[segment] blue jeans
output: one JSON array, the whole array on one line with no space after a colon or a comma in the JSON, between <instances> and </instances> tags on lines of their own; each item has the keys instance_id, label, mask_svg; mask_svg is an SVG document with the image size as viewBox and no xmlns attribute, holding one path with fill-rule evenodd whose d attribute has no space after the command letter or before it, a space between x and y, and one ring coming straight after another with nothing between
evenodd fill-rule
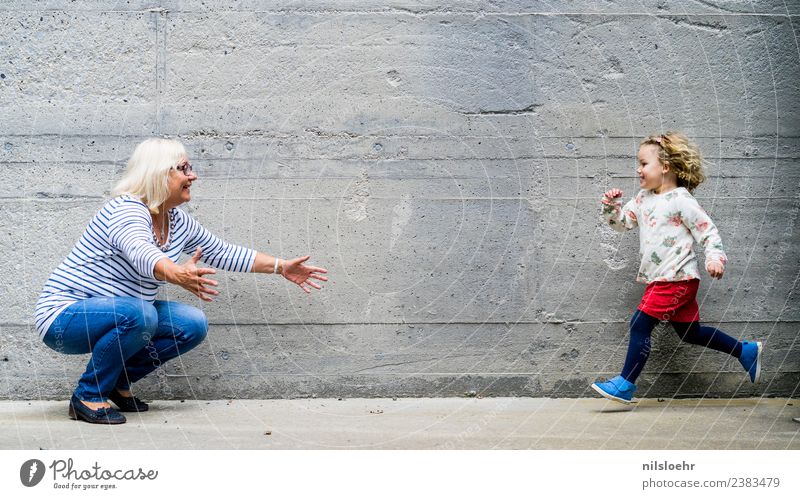
<instances>
[{"instance_id":1,"label":"blue jeans","mask_svg":"<svg viewBox=\"0 0 800 499\"><path fill-rule=\"evenodd\" d=\"M49 328L43 339L45 344L52 349L65 354L81 354L92 353L91 357L74 393L79 400L94 402L105 402L114 389L128 390L131 383L137 381L156 369L167 361L187 352L202 342L207 335L208 323L204 313L196 307L176 302L158 300L153 303L130 297L98 297L77 301L61 312Z\"/></svg>"}]
</instances>

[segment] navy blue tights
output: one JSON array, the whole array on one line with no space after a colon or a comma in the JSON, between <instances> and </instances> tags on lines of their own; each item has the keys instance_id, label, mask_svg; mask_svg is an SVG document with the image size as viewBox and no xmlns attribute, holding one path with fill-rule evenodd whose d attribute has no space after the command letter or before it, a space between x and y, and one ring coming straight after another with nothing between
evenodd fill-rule
<instances>
[{"instance_id":1,"label":"navy blue tights","mask_svg":"<svg viewBox=\"0 0 800 499\"><path fill-rule=\"evenodd\" d=\"M631 319L630 326L630 340L625 363L621 375L631 383L635 382L647 361L650 351L651 332L660 320L637 309ZM729 354L738 358L743 350L740 342L734 338L715 328L707 326L702 326L697 322L680 322L670 321L670 323L682 341L711 348L715 350Z\"/></svg>"}]
</instances>

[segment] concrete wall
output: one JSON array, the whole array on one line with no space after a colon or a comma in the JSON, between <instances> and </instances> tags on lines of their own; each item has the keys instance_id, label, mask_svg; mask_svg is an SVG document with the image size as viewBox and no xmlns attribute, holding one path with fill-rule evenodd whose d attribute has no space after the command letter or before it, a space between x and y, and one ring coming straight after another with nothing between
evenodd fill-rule
<instances>
[{"instance_id":1,"label":"concrete wall","mask_svg":"<svg viewBox=\"0 0 800 499\"><path fill-rule=\"evenodd\" d=\"M139 384L139 393L156 398L367 396L459 396L472 390L486 396L586 396L592 379L619 373L627 345L627 322L644 289L636 283L638 233L619 236L600 222L598 197L613 185L635 193L634 162L638 141L649 133L679 129L696 139L709 161L709 181L695 193L720 227L731 262L722 281L703 280L699 297L703 319L737 336L766 342L764 382L753 387L734 359L680 343L669 329L656 331L652 358L639 382L641 396L795 396L800 382L799 303L797 297L800 128L799 2L464 1L447 8L425 0L370 1L57 1L0 3L0 211L0 398L67 398L88 356L62 357L41 345L32 326L33 306L41 287L104 200L136 144L149 135L168 135L182 139L200 176L187 209L223 238L286 257L310 254L331 272L325 291L308 296L277 277L221 273L221 299L204 305L174 286L164 296L203 306L212 324L208 342Z\"/></svg>"}]
</instances>

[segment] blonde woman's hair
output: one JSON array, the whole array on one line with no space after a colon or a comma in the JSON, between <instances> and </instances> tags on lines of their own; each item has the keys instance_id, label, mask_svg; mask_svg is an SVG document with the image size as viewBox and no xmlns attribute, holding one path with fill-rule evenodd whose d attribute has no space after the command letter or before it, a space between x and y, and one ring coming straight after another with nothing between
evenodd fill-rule
<instances>
[{"instance_id":1,"label":"blonde woman's hair","mask_svg":"<svg viewBox=\"0 0 800 499\"><path fill-rule=\"evenodd\" d=\"M178 164L182 156L186 155L185 147L178 141L173 139L151 138L140 143L135 149L127 164L127 169L112 191L112 196L128 194L141 200L153 214L159 214L159 208L169 196L168 185L169 170Z\"/></svg>"},{"instance_id":2,"label":"blonde woman's hair","mask_svg":"<svg viewBox=\"0 0 800 499\"><path fill-rule=\"evenodd\" d=\"M657 145L660 162L667 164L670 170L676 174L678 186L683 187L691 192L706 179L703 169L703 161L699 149L695 144L691 143L686 135L675 132L668 132L662 135L652 135L643 140L640 145Z\"/></svg>"}]
</instances>

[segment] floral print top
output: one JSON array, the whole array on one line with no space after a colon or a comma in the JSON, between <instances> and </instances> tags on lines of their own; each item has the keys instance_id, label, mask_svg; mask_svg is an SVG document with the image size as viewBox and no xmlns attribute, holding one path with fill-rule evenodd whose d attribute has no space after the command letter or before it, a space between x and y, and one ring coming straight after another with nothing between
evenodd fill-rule
<instances>
[{"instance_id":1,"label":"floral print top","mask_svg":"<svg viewBox=\"0 0 800 499\"><path fill-rule=\"evenodd\" d=\"M603 216L612 228L620 233L638 226L640 230L640 254L641 262L636 281L646 283L661 281L679 281L701 278L693 249L694 240L703 245L707 263L718 262L724 266L727 260L718 230L709 216L690 193L684 188L680 187L663 194L656 194L650 190L640 190L635 197L622 206L621 202L604 198Z\"/></svg>"}]
</instances>

